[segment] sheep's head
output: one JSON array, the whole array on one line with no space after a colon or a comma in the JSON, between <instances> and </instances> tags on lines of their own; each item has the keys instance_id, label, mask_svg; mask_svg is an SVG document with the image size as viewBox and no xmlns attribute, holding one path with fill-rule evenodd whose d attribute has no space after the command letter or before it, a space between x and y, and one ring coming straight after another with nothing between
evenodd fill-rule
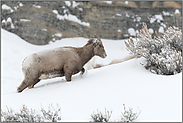
<instances>
[{"instance_id":1,"label":"sheep's head","mask_svg":"<svg viewBox=\"0 0 183 123\"><path fill-rule=\"evenodd\" d=\"M99 57L106 58L107 56L107 55L102 42L101 39L97 38L99 39L94 40L93 42L94 50L93 48L94 55L101 56Z\"/></svg>"}]
</instances>

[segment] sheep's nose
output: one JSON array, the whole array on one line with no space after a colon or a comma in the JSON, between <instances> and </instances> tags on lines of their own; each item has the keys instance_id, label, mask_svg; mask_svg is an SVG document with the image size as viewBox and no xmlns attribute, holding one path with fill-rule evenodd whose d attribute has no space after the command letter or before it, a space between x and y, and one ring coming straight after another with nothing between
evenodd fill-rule
<instances>
[{"instance_id":1,"label":"sheep's nose","mask_svg":"<svg viewBox=\"0 0 183 123\"><path fill-rule=\"evenodd\" d=\"M102 57L105 58L107 57L107 54L106 54Z\"/></svg>"}]
</instances>

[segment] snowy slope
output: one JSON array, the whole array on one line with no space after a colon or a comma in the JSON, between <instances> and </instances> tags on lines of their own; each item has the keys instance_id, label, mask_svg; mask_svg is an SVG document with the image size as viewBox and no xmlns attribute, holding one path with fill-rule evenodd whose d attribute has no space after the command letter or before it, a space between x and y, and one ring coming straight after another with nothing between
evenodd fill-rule
<instances>
[{"instance_id":1,"label":"snowy slope","mask_svg":"<svg viewBox=\"0 0 183 123\"><path fill-rule=\"evenodd\" d=\"M141 122L146 121L181 121L182 117L182 73L176 75L170 76L155 75L145 70L143 66L139 64L145 61L142 59L134 59L121 63L87 71L85 75L81 77L78 74L73 77L71 82L67 83L64 77L56 78L42 81L36 85L34 89L26 89L21 93L16 93L16 89L23 79L23 75L21 71L21 64L24 58L31 53L60 46L82 46L86 43L88 39L80 38L70 38L55 42L45 46L37 46L29 44L24 41L17 36L2 29L1 30L1 65L2 63L1 72L1 109L6 111L6 105L18 111L22 106L24 104L31 108L36 109L38 112L41 107L47 108L50 103L54 105L59 104L61 108L62 118L63 121L91 121L90 114L97 110L104 112L105 108L113 111L111 121L119 121L123 110L123 103L128 107L132 107L135 112L138 106L141 111L141 113L137 121ZM103 39L104 46L109 57L105 59L98 58L97 56L95 62L105 64L109 63L115 59L121 59L129 55L125 50L123 41L105 40Z\"/></svg>"}]
</instances>

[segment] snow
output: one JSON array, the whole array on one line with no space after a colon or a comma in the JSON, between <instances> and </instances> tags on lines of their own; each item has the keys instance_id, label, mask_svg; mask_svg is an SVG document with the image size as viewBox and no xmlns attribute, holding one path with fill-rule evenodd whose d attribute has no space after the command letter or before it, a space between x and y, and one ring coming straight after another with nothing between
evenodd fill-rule
<instances>
[{"instance_id":1,"label":"snow","mask_svg":"<svg viewBox=\"0 0 183 123\"><path fill-rule=\"evenodd\" d=\"M42 29L43 31L47 31L47 29Z\"/></svg>"},{"instance_id":2,"label":"snow","mask_svg":"<svg viewBox=\"0 0 183 123\"><path fill-rule=\"evenodd\" d=\"M80 3L78 3L74 1L73 2L73 6L74 8L78 6Z\"/></svg>"},{"instance_id":3,"label":"snow","mask_svg":"<svg viewBox=\"0 0 183 123\"><path fill-rule=\"evenodd\" d=\"M165 16L169 16L171 14L168 12L162 11L163 15Z\"/></svg>"},{"instance_id":4,"label":"snow","mask_svg":"<svg viewBox=\"0 0 183 123\"><path fill-rule=\"evenodd\" d=\"M58 11L56 10L52 10L53 13L58 14Z\"/></svg>"},{"instance_id":5,"label":"snow","mask_svg":"<svg viewBox=\"0 0 183 123\"><path fill-rule=\"evenodd\" d=\"M79 8L80 11L83 11L83 8Z\"/></svg>"},{"instance_id":6,"label":"snow","mask_svg":"<svg viewBox=\"0 0 183 123\"><path fill-rule=\"evenodd\" d=\"M156 20L156 18L151 18L150 21L150 23L154 23Z\"/></svg>"},{"instance_id":7,"label":"snow","mask_svg":"<svg viewBox=\"0 0 183 123\"><path fill-rule=\"evenodd\" d=\"M115 14L118 16L123 16L120 14Z\"/></svg>"},{"instance_id":8,"label":"snow","mask_svg":"<svg viewBox=\"0 0 183 123\"><path fill-rule=\"evenodd\" d=\"M65 3L67 6L71 6L71 2L69 1L65 1Z\"/></svg>"},{"instance_id":9,"label":"snow","mask_svg":"<svg viewBox=\"0 0 183 123\"><path fill-rule=\"evenodd\" d=\"M32 20L26 19L20 19L20 21L26 22L30 22Z\"/></svg>"},{"instance_id":10,"label":"snow","mask_svg":"<svg viewBox=\"0 0 183 123\"><path fill-rule=\"evenodd\" d=\"M14 29L15 28L12 22L12 19L9 17L8 16L7 22L11 23L11 28Z\"/></svg>"},{"instance_id":11,"label":"snow","mask_svg":"<svg viewBox=\"0 0 183 123\"><path fill-rule=\"evenodd\" d=\"M56 33L52 36L62 37L62 34L60 33Z\"/></svg>"},{"instance_id":12,"label":"snow","mask_svg":"<svg viewBox=\"0 0 183 123\"><path fill-rule=\"evenodd\" d=\"M131 17L129 15L125 10L126 17Z\"/></svg>"},{"instance_id":13,"label":"snow","mask_svg":"<svg viewBox=\"0 0 183 123\"><path fill-rule=\"evenodd\" d=\"M14 10L10 7L5 4L2 5L2 10L10 10L10 12L14 12Z\"/></svg>"},{"instance_id":14,"label":"snow","mask_svg":"<svg viewBox=\"0 0 183 123\"><path fill-rule=\"evenodd\" d=\"M156 15L151 18L150 19L150 23L154 23L157 19L158 24L159 23L164 20L163 19L162 15Z\"/></svg>"},{"instance_id":15,"label":"snow","mask_svg":"<svg viewBox=\"0 0 183 123\"><path fill-rule=\"evenodd\" d=\"M155 18L158 20L163 20L163 19L162 15L155 15Z\"/></svg>"},{"instance_id":16,"label":"snow","mask_svg":"<svg viewBox=\"0 0 183 123\"><path fill-rule=\"evenodd\" d=\"M167 26L163 23L159 24L164 27L165 29L166 27Z\"/></svg>"},{"instance_id":17,"label":"snow","mask_svg":"<svg viewBox=\"0 0 183 123\"><path fill-rule=\"evenodd\" d=\"M3 18L2 23L6 23L4 24L7 25L7 21L4 19Z\"/></svg>"},{"instance_id":18,"label":"snow","mask_svg":"<svg viewBox=\"0 0 183 123\"><path fill-rule=\"evenodd\" d=\"M90 27L90 23L82 22L81 23L81 19L80 21L76 16L69 14L68 15L66 14L63 16L59 14L57 10L53 10L52 12L58 16L56 17L60 20L62 20L66 19L72 21L73 21L82 25ZM67 10L64 10L64 12L65 14ZM65 0L65 2L66 2L66 1Z\"/></svg>"},{"instance_id":19,"label":"snow","mask_svg":"<svg viewBox=\"0 0 183 123\"><path fill-rule=\"evenodd\" d=\"M24 5L21 3L19 3L19 6L22 7Z\"/></svg>"},{"instance_id":20,"label":"snow","mask_svg":"<svg viewBox=\"0 0 183 123\"><path fill-rule=\"evenodd\" d=\"M112 4L112 1L101 1L107 3L108 4Z\"/></svg>"},{"instance_id":21,"label":"snow","mask_svg":"<svg viewBox=\"0 0 183 123\"><path fill-rule=\"evenodd\" d=\"M179 28L175 26L172 27L177 30L179 29Z\"/></svg>"},{"instance_id":22,"label":"snow","mask_svg":"<svg viewBox=\"0 0 183 123\"><path fill-rule=\"evenodd\" d=\"M161 25L158 31L158 32L163 33L164 33L164 29Z\"/></svg>"},{"instance_id":23,"label":"snow","mask_svg":"<svg viewBox=\"0 0 183 123\"><path fill-rule=\"evenodd\" d=\"M125 4L128 4L128 1L125 1Z\"/></svg>"},{"instance_id":24,"label":"snow","mask_svg":"<svg viewBox=\"0 0 183 123\"><path fill-rule=\"evenodd\" d=\"M129 27L128 32L131 36L136 36L136 32L135 32L134 28L130 28Z\"/></svg>"},{"instance_id":25,"label":"snow","mask_svg":"<svg viewBox=\"0 0 183 123\"><path fill-rule=\"evenodd\" d=\"M61 108L61 115L62 121L73 122L82 121L87 122L91 121L91 114L98 109L99 111L104 112L105 108L113 111L110 121L118 121L121 117L121 112L123 112L123 103L128 107L132 107L135 111L139 108L141 113L135 122L181 122L182 118L182 73L170 76L166 76L153 74L146 70L144 68L140 63L144 63L144 59L134 59L124 62L107 66L101 68L89 70L81 77L80 75L74 75L71 82L66 82L64 77L60 77L47 80L42 80L32 89L26 89L21 93L16 93L16 89L23 79L23 74L21 71L21 65L24 58L33 53L52 48L55 48L59 46L72 46L79 47L84 45L89 40L84 38L70 38L59 40L53 43L43 46L37 46L28 43L14 34L1 29L1 52L2 50L1 59L1 108L4 112L6 110L6 106L10 107L18 112L24 103L28 108L32 108L39 112L41 107L47 108L50 103L54 105L59 104ZM125 49L124 40L108 40L102 39L105 48L108 55L106 59L95 57L95 63L103 63L101 64L109 63L113 60L118 59L122 59L130 55L128 53Z\"/></svg>"},{"instance_id":26,"label":"snow","mask_svg":"<svg viewBox=\"0 0 183 123\"><path fill-rule=\"evenodd\" d=\"M152 35L154 32L155 31L151 28L149 28L149 31Z\"/></svg>"},{"instance_id":27,"label":"snow","mask_svg":"<svg viewBox=\"0 0 183 123\"><path fill-rule=\"evenodd\" d=\"M70 14L66 15L66 13L64 16L57 14L57 18L61 20L62 20L66 19L80 24L85 26L90 27L90 23L85 22L81 22L81 20L80 20L75 16Z\"/></svg>"},{"instance_id":28,"label":"snow","mask_svg":"<svg viewBox=\"0 0 183 123\"><path fill-rule=\"evenodd\" d=\"M36 8L39 8L40 10L41 6L37 5L32 5Z\"/></svg>"},{"instance_id":29,"label":"snow","mask_svg":"<svg viewBox=\"0 0 183 123\"><path fill-rule=\"evenodd\" d=\"M180 16L180 12L177 8L175 11L175 14L179 14Z\"/></svg>"}]
</instances>

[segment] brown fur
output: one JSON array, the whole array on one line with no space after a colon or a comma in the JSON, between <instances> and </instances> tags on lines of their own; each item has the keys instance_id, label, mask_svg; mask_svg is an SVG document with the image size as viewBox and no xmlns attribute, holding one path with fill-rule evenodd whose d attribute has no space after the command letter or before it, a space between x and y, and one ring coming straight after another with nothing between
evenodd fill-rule
<instances>
[{"instance_id":1,"label":"brown fur","mask_svg":"<svg viewBox=\"0 0 183 123\"><path fill-rule=\"evenodd\" d=\"M102 43L98 38L96 42L95 39L90 39L86 45L82 47L78 48L74 47L61 47L51 50L35 53L29 56L23 61L22 66L22 70L24 74L24 79L23 81L17 89L17 92L22 92L26 87L31 88L41 80L41 76L43 75L47 76L52 75L50 78L65 76L65 77L67 81L71 81L71 76L79 72L84 73L85 70L84 70L83 66L95 55L105 58L107 56Z\"/></svg>"}]
</instances>

